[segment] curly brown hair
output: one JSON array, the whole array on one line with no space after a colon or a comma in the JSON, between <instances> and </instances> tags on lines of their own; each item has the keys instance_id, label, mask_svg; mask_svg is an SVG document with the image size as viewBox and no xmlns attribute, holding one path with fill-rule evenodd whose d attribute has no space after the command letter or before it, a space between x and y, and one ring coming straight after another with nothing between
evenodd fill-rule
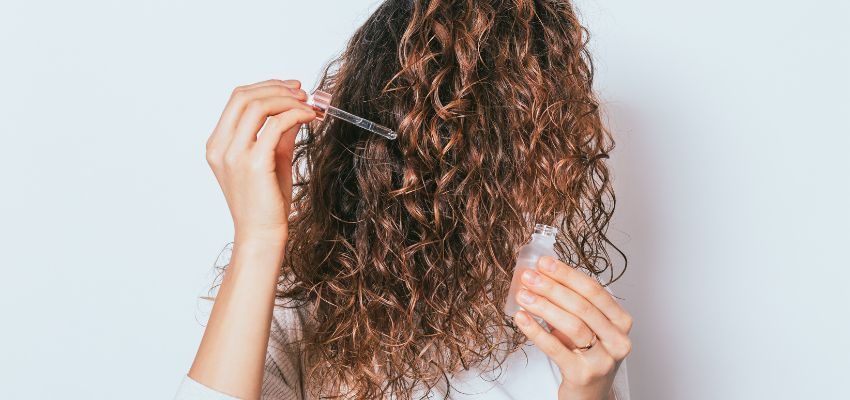
<instances>
[{"instance_id":1,"label":"curly brown hair","mask_svg":"<svg viewBox=\"0 0 850 400\"><path fill-rule=\"evenodd\" d=\"M614 246L605 235L616 203L605 160L615 143L601 121L598 102L592 90L593 66L587 46L587 33L567 0L388 0L354 34L344 52L326 68L318 87L334 94L333 104L398 131L398 140L391 141L332 118L308 126L297 145L294 164L298 164L288 246L279 296L310 307L311 328L304 331L303 348L309 366L308 382L325 397L410 399L416 386L432 388L453 372L505 358L498 350L505 343L510 353L526 340L502 312L511 279L517 249L528 240L534 223L554 225L562 232L556 250L563 260L596 275L611 269L609 283L616 280L606 246Z\"/></svg>"}]
</instances>

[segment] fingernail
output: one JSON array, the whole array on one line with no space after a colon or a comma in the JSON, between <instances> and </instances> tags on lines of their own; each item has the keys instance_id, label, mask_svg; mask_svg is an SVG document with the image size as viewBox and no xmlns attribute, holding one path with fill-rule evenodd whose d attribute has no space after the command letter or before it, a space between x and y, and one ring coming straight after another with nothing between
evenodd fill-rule
<instances>
[{"instance_id":1,"label":"fingernail","mask_svg":"<svg viewBox=\"0 0 850 400\"><path fill-rule=\"evenodd\" d=\"M539 264L540 268L547 272L553 272L555 271L557 266L556 267L555 259L549 256L545 256L540 259L540 260Z\"/></svg>"},{"instance_id":2,"label":"fingernail","mask_svg":"<svg viewBox=\"0 0 850 400\"><path fill-rule=\"evenodd\" d=\"M515 315L514 317L514 321L519 325L524 327L528 327L529 326L531 321L525 313L521 311L518 311Z\"/></svg>"},{"instance_id":3,"label":"fingernail","mask_svg":"<svg viewBox=\"0 0 850 400\"><path fill-rule=\"evenodd\" d=\"M525 289L521 289L518 296L520 302L522 303L529 304L534 302L536 298L537 297Z\"/></svg>"},{"instance_id":4,"label":"fingernail","mask_svg":"<svg viewBox=\"0 0 850 400\"><path fill-rule=\"evenodd\" d=\"M528 284L532 285L537 286L540 284L541 280L539 275L533 271L529 270L528 270L523 273L522 277Z\"/></svg>"}]
</instances>

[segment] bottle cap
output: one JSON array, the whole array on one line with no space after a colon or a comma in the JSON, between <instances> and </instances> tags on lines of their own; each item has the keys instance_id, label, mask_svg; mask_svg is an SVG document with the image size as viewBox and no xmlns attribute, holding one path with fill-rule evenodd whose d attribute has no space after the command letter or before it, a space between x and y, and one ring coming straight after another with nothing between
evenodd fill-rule
<instances>
[{"instance_id":1,"label":"bottle cap","mask_svg":"<svg viewBox=\"0 0 850 400\"><path fill-rule=\"evenodd\" d=\"M535 224L533 234L544 236L553 237L553 238L557 235L558 229L552 226L547 225L543 224Z\"/></svg>"}]
</instances>

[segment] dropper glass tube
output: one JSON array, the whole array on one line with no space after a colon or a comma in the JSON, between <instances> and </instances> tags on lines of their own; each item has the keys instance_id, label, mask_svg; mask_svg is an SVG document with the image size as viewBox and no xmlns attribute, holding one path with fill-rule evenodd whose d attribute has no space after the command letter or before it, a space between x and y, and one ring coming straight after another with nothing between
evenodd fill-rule
<instances>
[{"instance_id":1,"label":"dropper glass tube","mask_svg":"<svg viewBox=\"0 0 850 400\"><path fill-rule=\"evenodd\" d=\"M330 105L332 94L320 90L316 90L308 97L307 104L313 106L317 113L317 119L321 121L328 115L347 122L382 136L388 139L396 139L398 134L388 128L345 111Z\"/></svg>"}]
</instances>

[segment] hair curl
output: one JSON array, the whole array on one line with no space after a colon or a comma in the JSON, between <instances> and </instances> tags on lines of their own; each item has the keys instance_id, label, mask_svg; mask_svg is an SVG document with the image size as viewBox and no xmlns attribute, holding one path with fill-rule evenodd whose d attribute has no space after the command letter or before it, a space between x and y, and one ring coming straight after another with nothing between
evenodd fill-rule
<instances>
[{"instance_id":1,"label":"hair curl","mask_svg":"<svg viewBox=\"0 0 850 400\"><path fill-rule=\"evenodd\" d=\"M493 360L503 361L500 343L515 351L526 340L502 313L518 248L528 240L534 223L552 224L560 229L557 251L564 261L597 275L612 268L606 247L608 243L625 257L605 236L616 203L605 160L615 143L601 121L598 102L592 90L593 66L587 46L588 35L569 2L556 0L420 0L388 0L354 34L344 52L326 68L318 87L334 94L333 102L341 108L396 129L399 139L390 141L332 118L310 125L298 141L294 162L297 167L287 257L283 266L281 298L296 299L311 307L310 324L302 341L310 370L308 379L323 396L373 399L392 394L406 400L418 384L430 389L453 372Z\"/></svg>"}]
</instances>

